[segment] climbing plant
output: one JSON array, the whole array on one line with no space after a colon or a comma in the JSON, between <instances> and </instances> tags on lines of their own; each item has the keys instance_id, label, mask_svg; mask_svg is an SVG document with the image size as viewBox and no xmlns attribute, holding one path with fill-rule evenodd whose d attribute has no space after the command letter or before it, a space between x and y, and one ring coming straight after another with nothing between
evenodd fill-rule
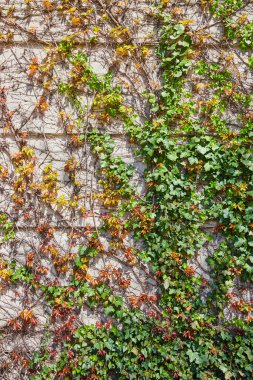
<instances>
[{"instance_id":1,"label":"climbing plant","mask_svg":"<svg viewBox=\"0 0 253 380\"><path fill-rule=\"evenodd\" d=\"M114 20L114 25L107 36L115 42L114 65L129 58L146 79L146 90L138 95L142 110L129 104L122 85L115 80L113 68L103 75L97 75L78 39L90 32L88 42L96 45L102 36L102 27L95 25L91 31L82 31L94 9L90 8L80 12L68 2L43 1L42 7L66 16L69 23L80 31L61 39L56 45L47 46L46 57L40 62L36 57L28 65L28 77L43 87L43 94L35 105L40 116L50 111L50 94L55 93L72 108L72 115L62 108L59 116L72 152L63 169L74 189L73 196L69 199L59 194L58 175L52 164L43 167L40 183L33 180L36 158L24 134L18 137L19 151L11 157L15 171L12 200L19 207L23 206L27 189L51 208L60 207L76 211L84 218L92 217L94 222L94 203L101 207L100 224L89 225L75 233L86 235L75 252L62 255L54 241L54 228L47 222L38 224L36 231L42 241L40 252L48 256L59 277L66 274L68 285L45 281L46 268L36 268L37 253L30 252L23 267L14 262L2 262L0 276L4 283L26 283L38 297L42 294L50 311L44 325L44 334L32 357L22 363L30 379L186 379L251 379L253 371L252 301L247 298L252 286L253 208L252 172L253 168L252 138L253 134L252 90L247 81L252 73L252 23L249 16L250 1L198 1L196 6L204 16L200 27L194 17L188 19L186 1L179 8L172 2L164 0L152 6L150 13L157 28L156 58L160 72L160 85L148 83L144 61L150 53L150 47L135 45L130 29L116 22L114 16L102 3L102 18L104 22ZM96 168L98 190L89 195L93 210L81 204L81 186L77 175L80 164L74 153L76 148L89 149ZM123 132L137 157L145 166L144 174L145 192L139 193L135 183L136 168L114 153L116 143L110 128L113 123L123 126ZM118 266L104 265L97 275L90 271L93 261L102 257L111 258L129 268L139 268L152 282L155 292L129 293L131 278ZM32 330L39 322L30 306L8 322L6 327L16 331ZM76 320L84 304L94 313L101 315L95 324L88 325ZM14 238L15 224L3 213L0 220L5 240ZM6 182L8 173L1 166L1 176ZM62 68L65 75L55 75Z\"/></svg>"}]
</instances>

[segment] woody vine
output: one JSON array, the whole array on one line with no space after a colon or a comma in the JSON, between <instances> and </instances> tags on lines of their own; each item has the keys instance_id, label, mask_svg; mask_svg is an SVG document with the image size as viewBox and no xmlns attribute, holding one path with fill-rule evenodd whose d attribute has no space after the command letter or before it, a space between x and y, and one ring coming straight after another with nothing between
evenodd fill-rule
<instances>
[{"instance_id":1,"label":"woody vine","mask_svg":"<svg viewBox=\"0 0 253 380\"><path fill-rule=\"evenodd\" d=\"M8 261L3 253L0 268L2 292L23 287L26 293L22 309L2 327L2 334L27 335L42 329L38 346L27 351L12 349L10 358L21 367L27 378L36 380L49 379L251 379L253 370L252 359L252 302L249 295L252 289L253 203L252 172L253 168L252 151L253 118L252 91L249 81L252 71L253 26L250 20L252 6L250 1L226 0L198 1L191 12L186 1L179 8L175 2L163 0L145 11L157 29L155 48L160 84L150 79L148 61L152 51L149 33L138 46L133 31L122 22L125 4L116 4L114 8L99 1L92 7L89 2L45 1L39 4L31 0L24 2L30 11L36 8L48 17L63 17L74 32L53 44L43 41L34 30L24 30L15 20L15 6L0 17L10 30L0 36L5 44L13 43L16 29L46 46L44 59L32 58L25 69L29 80L42 90L32 111L43 119L50 111L50 100L56 95L60 105L59 118L70 154L63 167L72 194L68 197L60 193L59 174L52 161L43 166L38 180L35 149L29 142L30 133L15 127L15 114L8 109L7 90L2 88L1 102L4 133L13 136L18 150L11 154L3 143L2 151L11 158L12 170L1 164L1 177L13 205L11 211L2 212L0 218L3 248L16 240L19 231L18 218L34 222L40 247L30 246L23 264L13 257ZM111 40L114 59L106 74L98 74L89 62L88 47L98 46L104 38ZM119 131L145 167L141 175L145 185L145 191L139 191L136 176L139 169L115 153ZM132 61L146 88L138 91L139 83L118 81L117 76L123 61ZM132 280L130 271L146 278L141 292L131 292ZM58 226L68 233L68 246L65 252L55 238ZM50 218L41 218L42 206L33 214L31 205L42 205L61 222L55 226ZM84 305L98 320L89 325L79 317ZM91 178L83 184L78 172L84 168ZM87 28L93 21L92 14L100 15L98 25ZM135 104L124 92L126 88L134 93ZM36 314L37 306L47 311L42 318ZM88 221L82 226L74 226L78 217ZM202 15L200 26L194 15L197 11ZM51 265L56 273L53 281L49 275ZM8 375L8 365L2 365L1 372ZM91 269L100 259L102 263L95 270ZM93 186L89 181L96 181L96 191Z\"/></svg>"}]
</instances>

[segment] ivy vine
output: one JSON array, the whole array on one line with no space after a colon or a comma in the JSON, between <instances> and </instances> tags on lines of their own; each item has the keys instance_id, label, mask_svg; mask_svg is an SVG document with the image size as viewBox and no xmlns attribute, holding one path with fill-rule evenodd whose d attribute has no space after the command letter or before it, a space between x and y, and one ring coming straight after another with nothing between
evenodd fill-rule
<instances>
[{"instance_id":1,"label":"ivy vine","mask_svg":"<svg viewBox=\"0 0 253 380\"><path fill-rule=\"evenodd\" d=\"M251 379L253 371L252 304L245 295L253 281L253 219L253 164L252 141L253 131L252 90L243 83L243 74L234 54L219 50L218 58L208 52L209 43L215 43L215 37L190 27L194 20L183 19L182 10L163 0L153 9L159 30L157 56L161 71L161 89L143 94L147 102L148 114L142 124L133 109L126 104L121 86L114 83L113 73L98 76L88 62L88 56L77 48L71 38L65 38L53 49L54 63L64 60L66 67L66 79L56 82L58 93L74 107L80 132L73 143L79 146L88 142L97 165L101 192L93 194L92 201L99 202L105 209L102 226L87 231L86 244L79 246L78 253L69 259L72 265L71 280L67 286L37 282L28 264L18 269L13 262L8 273L6 263L1 273L13 282L23 281L45 295L46 301L53 311L47 322L45 335L29 366L29 378L34 380L53 379L114 379L125 380L137 379L228 380ZM252 54L253 40L252 23L242 12L249 2L238 0L199 1L202 11L212 15L215 24L222 28L223 40L235 50L246 70L252 74L252 57L242 58L244 53ZM97 279L88 272L89 263L103 253L120 260L120 252L129 268L139 264L144 271L150 266L152 280L159 290L154 294L140 294L124 298L121 292L128 288L129 281L119 270L108 268ZM135 191L134 176L135 168L114 154L115 141L105 127L114 121L123 125L130 143L135 147L136 155L145 165L146 192L141 196ZM65 203L57 196L57 175L50 165L43 170L44 187L40 191L45 202ZM95 313L98 309L104 318L93 325L75 325L75 311L81 309L84 302ZM27 164L33 165L33 151L22 147L21 153L13 159L19 177L28 182L30 173L24 172ZM115 55L122 58L140 53L144 58L148 50L140 51L129 43L117 46ZM75 175L78 164L73 157L65 165L65 171L78 190L78 182ZM13 237L13 225L3 213L0 220L5 240ZM37 323L33 315L22 313L14 321L17 326L25 321L30 326ZM36 230L48 240L53 233L49 226L43 225ZM117 27L111 33L118 38L128 36L128 30ZM83 88L93 97L90 107L83 103L82 92ZM43 114L47 109L46 100L42 97L36 106ZM29 71L43 72L44 65L34 62ZM62 322L59 328L52 331L50 323L57 320ZM70 23L77 27L82 21L75 16ZM88 112L94 118L96 126L86 121ZM59 262L55 254L55 266L60 269L65 263ZM136 243L130 247L126 242L128 236ZM101 242L104 237L110 242L107 249ZM116 282L119 292L112 290ZM50 12L50 1L46 6Z\"/></svg>"}]
</instances>

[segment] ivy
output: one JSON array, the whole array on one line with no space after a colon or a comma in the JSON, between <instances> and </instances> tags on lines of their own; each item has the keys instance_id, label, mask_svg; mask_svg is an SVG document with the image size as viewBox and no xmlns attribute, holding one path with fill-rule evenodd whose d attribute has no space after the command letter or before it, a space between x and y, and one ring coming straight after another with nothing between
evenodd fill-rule
<instances>
[{"instance_id":1,"label":"ivy","mask_svg":"<svg viewBox=\"0 0 253 380\"><path fill-rule=\"evenodd\" d=\"M5 213L1 213L0 216L0 226L2 234L2 239L1 237L0 243L2 243L14 238L15 237L14 226L14 222L11 221Z\"/></svg>"},{"instance_id":2,"label":"ivy","mask_svg":"<svg viewBox=\"0 0 253 380\"><path fill-rule=\"evenodd\" d=\"M90 64L87 55L77 49L71 37L62 40L54 50L66 64L66 78L57 83L59 94L72 105L77 115L77 123L82 129L76 143L78 147L88 143L96 163L99 191L92 195L92 201L100 202L105 211L102 218L102 226L84 229L85 241L71 259L71 279L68 285L48 284L36 280L29 270L29 263L8 273L6 278L12 282L21 281L34 286L41 291L52 310L50 321L61 321L60 327L51 334L49 325L46 335L30 363L30 378L34 380L51 379L141 379L206 379L251 379L253 370L252 304L244 298L245 289L252 283L253 210L252 93L242 85L240 73L231 56L220 50L218 59L208 56L207 51L197 32L190 28L191 20L182 20L180 8L172 9L166 0L156 6L156 15L159 26L157 56L160 66L162 88L154 93L146 92L148 115L141 124L133 109L127 106L121 86L115 84L113 74L97 75ZM252 49L252 23L241 19L232 20L245 4L242 0L200 1L204 10L209 7L215 23L222 24L226 43L233 42L244 51ZM133 267L138 263L143 271L150 265L152 280L159 289L156 294L123 295L129 283L120 270L104 267L102 276L94 278L89 272L89 263L103 255L120 260L123 255L127 267ZM134 183L135 168L116 155L113 134L107 131L113 121L122 124L131 144L135 145L136 153L145 165L144 177L147 188L142 196L137 193ZM44 186L41 193L46 203L51 204L57 197L57 174L50 165L43 169ZM93 312L98 311L103 318L92 325L75 325L75 312L81 309L84 303ZM14 157L18 175L27 180L26 164L32 162L33 152L23 148L20 155ZM134 57L138 50L129 37L127 43L120 42L115 49L116 58ZM7 239L12 237L14 226L3 213L1 221ZM125 28L111 28L111 38L128 37L129 31ZM74 181L76 164L73 158L65 164L65 170ZM52 233L48 225L39 225L37 233L48 239ZM48 106L42 98L38 104L39 112L44 112ZM92 98L89 106L83 102L83 92ZM244 63L249 73L252 68L252 57ZM71 22L75 26L82 22L75 16ZM86 120L91 113L96 126ZM50 255L56 256L54 247L50 247ZM103 246L102 239L107 239L108 247ZM205 254L202 265L197 262ZM127 240L133 241L133 246L127 245ZM58 344L58 351L51 350ZM95 43L97 36L90 38ZM101 29L96 27L95 34Z\"/></svg>"}]
</instances>

